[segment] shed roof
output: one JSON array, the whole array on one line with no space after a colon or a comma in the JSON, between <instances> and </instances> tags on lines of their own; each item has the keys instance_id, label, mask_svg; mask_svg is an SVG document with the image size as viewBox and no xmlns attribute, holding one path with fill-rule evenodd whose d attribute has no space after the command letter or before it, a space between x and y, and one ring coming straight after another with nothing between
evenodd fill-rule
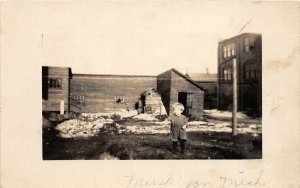
<instances>
[{"instance_id":1,"label":"shed roof","mask_svg":"<svg viewBox=\"0 0 300 188\"><path fill-rule=\"evenodd\" d=\"M204 91L205 89L205 88L199 85L194 81L190 78L185 75L174 68L173 68L170 70L168 71L172 71L186 80L198 88Z\"/></svg>"},{"instance_id":2,"label":"shed roof","mask_svg":"<svg viewBox=\"0 0 300 188\"><path fill-rule=\"evenodd\" d=\"M157 93L159 92L154 88L149 88L147 89L146 90L146 91L142 93L143 95L151 91L155 91Z\"/></svg>"}]
</instances>

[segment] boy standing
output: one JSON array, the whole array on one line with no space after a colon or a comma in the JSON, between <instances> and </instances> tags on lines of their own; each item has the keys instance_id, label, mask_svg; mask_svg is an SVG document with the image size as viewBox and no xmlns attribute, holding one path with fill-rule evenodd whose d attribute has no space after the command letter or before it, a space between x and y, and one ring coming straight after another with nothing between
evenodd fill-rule
<instances>
[{"instance_id":1,"label":"boy standing","mask_svg":"<svg viewBox=\"0 0 300 188\"><path fill-rule=\"evenodd\" d=\"M181 153L184 154L185 150L185 143L187 139L186 130L186 126L188 122L188 119L181 113L184 111L184 107L180 102L179 104L178 102L173 105L174 110L174 114L169 116L169 119L171 123L170 129L170 133L171 139L173 146L173 153L175 154L177 150L178 140L180 143L181 149Z\"/></svg>"}]
</instances>

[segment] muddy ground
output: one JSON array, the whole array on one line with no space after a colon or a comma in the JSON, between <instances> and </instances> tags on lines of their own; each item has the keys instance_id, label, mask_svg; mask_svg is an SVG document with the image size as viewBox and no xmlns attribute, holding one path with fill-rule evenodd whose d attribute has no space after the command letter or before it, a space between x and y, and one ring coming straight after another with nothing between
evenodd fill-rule
<instances>
[{"instance_id":1,"label":"muddy ground","mask_svg":"<svg viewBox=\"0 0 300 188\"><path fill-rule=\"evenodd\" d=\"M108 126L103 126L96 136L85 138L64 138L60 136L54 125L53 127L43 129L43 160L87 160L110 159L118 159L122 160L137 159L222 159L262 159L262 134L240 134L233 138L230 132L192 131L188 132L188 141L186 145L186 151L184 155L179 152L174 154L171 151L171 143L168 134L134 134L136 133L125 134L119 133L118 128L112 124ZM148 122L138 122L142 126L147 126ZM118 122L121 124L126 122Z\"/></svg>"}]
</instances>

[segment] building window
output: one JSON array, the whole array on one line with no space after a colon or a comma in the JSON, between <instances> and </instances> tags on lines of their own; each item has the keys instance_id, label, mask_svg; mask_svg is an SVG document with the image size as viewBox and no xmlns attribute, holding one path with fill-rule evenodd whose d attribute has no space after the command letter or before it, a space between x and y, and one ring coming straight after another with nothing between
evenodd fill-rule
<instances>
[{"instance_id":1,"label":"building window","mask_svg":"<svg viewBox=\"0 0 300 188\"><path fill-rule=\"evenodd\" d=\"M144 113L151 114L152 113L152 109L151 106L145 106L144 109Z\"/></svg>"},{"instance_id":2,"label":"building window","mask_svg":"<svg viewBox=\"0 0 300 188\"><path fill-rule=\"evenodd\" d=\"M84 103L85 101L85 97L82 95L77 95L73 96L73 99L81 103Z\"/></svg>"},{"instance_id":3,"label":"building window","mask_svg":"<svg viewBox=\"0 0 300 188\"><path fill-rule=\"evenodd\" d=\"M244 41L244 51L247 52L254 51L256 49L255 44L255 40L252 38L245 38Z\"/></svg>"},{"instance_id":4,"label":"building window","mask_svg":"<svg viewBox=\"0 0 300 188\"><path fill-rule=\"evenodd\" d=\"M235 43L233 43L223 46L223 54L224 58L228 58L234 56L236 54L235 51Z\"/></svg>"},{"instance_id":5,"label":"building window","mask_svg":"<svg viewBox=\"0 0 300 188\"><path fill-rule=\"evenodd\" d=\"M230 45L227 45L227 57L231 57L231 52Z\"/></svg>"},{"instance_id":6,"label":"building window","mask_svg":"<svg viewBox=\"0 0 300 188\"><path fill-rule=\"evenodd\" d=\"M48 80L48 84L49 88L58 89L62 89L62 79L60 78L49 78Z\"/></svg>"},{"instance_id":7,"label":"building window","mask_svg":"<svg viewBox=\"0 0 300 188\"><path fill-rule=\"evenodd\" d=\"M257 63L247 63L249 64L245 64L244 69L245 75L245 79L248 80L253 80L257 79L258 76Z\"/></svg>"},{"instance_id":8,"label":"building window","mask_svg":"<svg viewBox=\"0 0 300 188\"><path fill-rule=\"evenodd\" d=\"M232 69L229 67L227 67L223 69L223 79L226 83L227 82L232 80Z\"/></svg>"},{"instance_id":9,"label":"building window","mask_svg":"<svg viewBox=\"0 0 300 188\"><path fill-rule=\"evenodd\" d=\"M235 44L233 42L231 45L231 53L233 57L235 54Z\"/></svg>"},{"instance_id":10,"label":"building window","mask_svg":"<svg viewBox=\"0 0 300 188\"><path fill-rule=\"evenodd\" d=\"M223 48L223 53L225 59L227 56L227 47L225 45Z\"/></svg>"},{"instance_id":11,"label":"building window","mask_svg":"<svg viewBox=\"0 0 300 188\"><path fill-rule=\"evenodd\" d=\"M121 103L125 102L124 97L125 96L115 96L114 101L117 103Z\"/></svg>"}]
</instances>

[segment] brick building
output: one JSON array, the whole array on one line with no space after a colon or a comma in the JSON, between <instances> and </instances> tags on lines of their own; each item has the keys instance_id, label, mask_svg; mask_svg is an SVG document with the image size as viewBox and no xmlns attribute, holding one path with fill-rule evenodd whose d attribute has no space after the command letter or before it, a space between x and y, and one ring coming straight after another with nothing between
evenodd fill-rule
<instances>
[{"instance_id":1,"label":"brick building","mask_svg":"<svg viewBox=\"0 0 300 188\"><path fill-rule=\"evenodd\" d=\"M236 58L237 64L237 89L238 111L251 111L256 114L261 115L262 111L262 39L261 34L249 33L244 33L237 36L224 40L220 41L218 45L218 108L222 110L226 110L231 109L232 105L232 72L233 74L232 65L233 59Z\"/></svg>"}]
</instances>

